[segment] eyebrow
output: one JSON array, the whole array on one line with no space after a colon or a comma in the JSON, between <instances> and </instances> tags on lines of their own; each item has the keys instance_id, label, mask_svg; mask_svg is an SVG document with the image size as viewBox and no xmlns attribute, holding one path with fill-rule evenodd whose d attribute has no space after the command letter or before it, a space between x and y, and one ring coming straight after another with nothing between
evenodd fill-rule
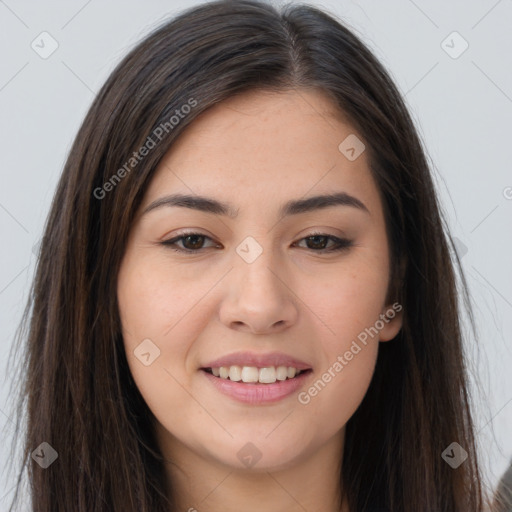
<instances>
[{"instance_id":1,"label":"eyebrow","mask_svg":"<svg viewBox=\"0 0 512 512\"><path fill-rule=\"evenodd\" d=\"M235 209L230 205L212 198L197 195L175 194L171 194L155 200L145 208L142 214L143 215L151 211L164 206L171 207L183 207L217 215L227 216L233 219L238 216L239 209ZM358 209L369 214L371 213L361 200L344 192L320 195L303 199L291 200L284 204L279 211L279 218L287 216L300 214L335 206L346 206Z\"/></svg>"}]
</instances>

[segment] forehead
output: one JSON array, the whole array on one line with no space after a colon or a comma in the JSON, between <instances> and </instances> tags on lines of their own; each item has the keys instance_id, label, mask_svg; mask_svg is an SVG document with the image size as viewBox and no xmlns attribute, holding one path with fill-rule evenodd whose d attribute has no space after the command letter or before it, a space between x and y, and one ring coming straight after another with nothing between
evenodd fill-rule
<instances>
[{"instance_id":1,"label":"forehead","mask_svg":"<svg viewBox=\"0 0 512 512\"><path fill-rule=\"evenodd\" d=\"M370 208L380 210L378 192L370 171L365 150L352 161L342 152L344 140L362 141L362 136L351 126L325 93L318 90L293 90L284 92L253 91L227 99L208 109L195 119L178 138L161 162L147 192L143 207L165 193L175 192L213 196L231 204L235 207L257 203L256 198L282 203L292 198L342 191L359 197Z\"/></svg>"}]
</instances>

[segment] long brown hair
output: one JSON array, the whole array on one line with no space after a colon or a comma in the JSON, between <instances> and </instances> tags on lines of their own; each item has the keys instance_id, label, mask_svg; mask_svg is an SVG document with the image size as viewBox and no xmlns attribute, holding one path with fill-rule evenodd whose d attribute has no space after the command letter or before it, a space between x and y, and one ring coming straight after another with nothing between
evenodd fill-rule
<instances>
[{"instance_id":1,"label":"long brown hair","mask_svg":"<svg viewBox=\"0 0 512 512\"><path fill-rule=\"evenodd\" d=\"M286 5L280 9L254 0L220 0L192 8L154 30L123 59L98 93L73 143L49 213L29 302L18 338L27 340L21 365L17 428L26 409L22 472L28 469L33 512L171 511L173 491L165 481L162 456L155 440L150 411L132 379L123 346L116 293L118 271L133 218L156 167L178 136L199 114L220 101L249 90L281 91L317 88L325 92L364 138L372 171L383 201L392 257L390 297L404 307L403 329L392 342L381 344L374 377L362 403L347 425L340 484L347 494L352 512L365 512L379 507L395 512L481 512L483 499L470 407L457 292L468 293L458 258L450 259L450 238L437 198L425 152L405 104L388 73L358 37L333 16L309 5ZM57 460L44 470L30 456L45 441L59 454ZM442 452L455 441L470 455L456 470L443 459ZM149 139L155 143L140 159L140 148L149 146ZM455 265L462 276L461 287L456 283Z\"/></svg>"}]
</instances>

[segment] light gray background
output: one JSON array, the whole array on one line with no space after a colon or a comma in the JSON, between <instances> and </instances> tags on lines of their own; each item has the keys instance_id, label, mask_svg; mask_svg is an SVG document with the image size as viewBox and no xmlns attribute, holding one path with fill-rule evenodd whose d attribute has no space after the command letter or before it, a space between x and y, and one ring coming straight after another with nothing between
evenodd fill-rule
<instances>
[{"instance_id":1,"label":"light gray background","mask_svg":"<svg viewBox=\"0 0 512 512\"><path fill-rule=\"evenodd\" d=\"M510 156L512 111L512 0L435 1L389 0L337 1L309 2L335 12L364 39L389 70L405 96L429 154L442 202L469 282L479 331L479 345L470 337L468 341L472 372L484 392L475 396L476 422L488 486L494 485L512 457L512 269L512 177ZM3 382L0 397L0 420L10 433L12 411L7 391L10 376L7 359L33 274L35 260L33 249L40 238L53 193L73 138L95 94L121 57L159 22L196 2L182 0L138 2L134 0L29 2L22 0L0 0L0 32L1 54L0 78L1 138L0 193L1 251L0 274L0 345ZM42 59L30 45L45 30L58 42L58 48L48 59ZM4 470L1 475L0 510L6 510L15 480ZM458 53L463 42L448 36L456 30L470 46L457 58L453 58L443 49ZM5 466L12 437L0 442L1 467Z\"/></svg>"}]
</instances>

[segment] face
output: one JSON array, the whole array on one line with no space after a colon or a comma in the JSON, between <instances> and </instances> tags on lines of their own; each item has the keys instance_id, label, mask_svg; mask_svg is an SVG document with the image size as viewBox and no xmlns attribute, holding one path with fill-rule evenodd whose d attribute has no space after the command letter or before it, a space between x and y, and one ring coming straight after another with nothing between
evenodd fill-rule
<instances>
[{"instance_id":1,"label":"face","mask_svg":"<svg viewBox=\"0 0 512 512\"><path fill-rule=\"evenodd\" d=\"M161 162L146 193L132 229L118 278L118 297L126 354L133 378L156 419L159 439L168 456L187 455L235 468L242 468L279 469L291 468L329 445L343 447L344 426L362 401L373 374L379 343L394 338L401 326L401 315L396 307L385 302L389 283L390 265L383 208L361 143L362 139L321 92L309 91L281 93L253 92L222 102L206 111L187 128ZM209 198L211 202L169 200L175 194ZM337 202L308 198L338 194ZM296 377L288 367L302 370Z\"/></svg>"}]
</instances>

